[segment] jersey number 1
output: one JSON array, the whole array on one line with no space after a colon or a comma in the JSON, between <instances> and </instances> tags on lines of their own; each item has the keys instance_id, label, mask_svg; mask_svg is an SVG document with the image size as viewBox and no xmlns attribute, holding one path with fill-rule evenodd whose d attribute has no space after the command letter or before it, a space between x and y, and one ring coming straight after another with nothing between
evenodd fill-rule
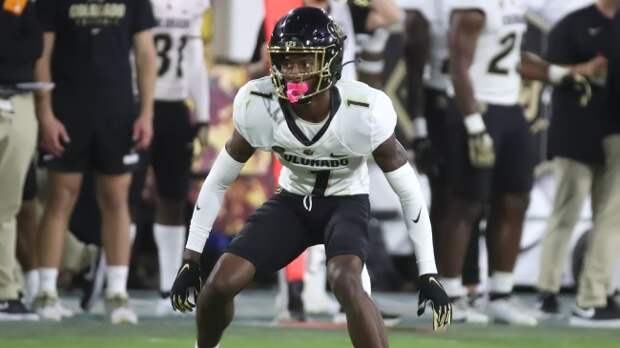
<instances>
[{"instance_id":1,"label":"jersey number 1","mask_svg":"<svg viewBox=\"0 0 620 348\"><path fill-rule=\"evenodd\" d=\"M318 171L312 171L312 173L316 175L316 179L315 184L313 188L312 195L321 196L325 194L326 189L328 185L329 179L331 172L330 170L320 170Z\"/></svg>"}]
</instances>

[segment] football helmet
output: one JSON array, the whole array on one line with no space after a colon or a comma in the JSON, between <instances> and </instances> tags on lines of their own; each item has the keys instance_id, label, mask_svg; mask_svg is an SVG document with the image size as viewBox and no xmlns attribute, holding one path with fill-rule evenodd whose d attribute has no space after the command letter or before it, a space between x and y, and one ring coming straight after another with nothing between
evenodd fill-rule
<instances>
[{"instance_id":1,"label":"football helmet","mask_svg":"<svg viewBox=\"0 0 620 348\"><path fill-rule=\"evenodd\" d=\"M270 60L270 72L278 97L287 99L287 82L308 80L317 77L317 82L312 90L306 91L299 97L299 101L307 101L312 97L330 88L340 79L342 68L343 46L346 36L338 24L322 10L314 7L300 7L292 10L277 22L271 36L268 48ZM282 72L282 65L286 57L295 54L310 55L314 57L314 67L304 72L293 74Z\"/></svg>"}]
</instances>

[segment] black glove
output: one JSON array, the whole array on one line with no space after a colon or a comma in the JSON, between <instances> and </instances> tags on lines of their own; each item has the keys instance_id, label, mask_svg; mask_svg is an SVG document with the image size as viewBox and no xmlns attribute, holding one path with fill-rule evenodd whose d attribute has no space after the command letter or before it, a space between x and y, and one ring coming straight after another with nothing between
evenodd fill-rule
<instances>
[{"instance_id":1,"label":"black glove","mask_svg":"<svg viewBox=\"0 0 620 348\"><path fill-rule=\"evenodd\" d=\"M452 317L452 307L448 296L438 280L436 274L426 274L419 277L419 287L418 316L420 316L424 313L427 302L431 301L431 305L433 312L433 329L435 330L446 329L450 324Z\"/></svg>"},{"instance_id":2,"label":"black glove","mask_svg":"<svg viewBox=\"0 0 620 348\"><path fill-rule=\"evenodd\" d=\"M436 176L438 173L438 168L437 163L433 155L431 140L427 137L420 137L414 139L412 143L412 148L415 155L414 162L418 171L425 174L429 176Z\"/></svg>"},{"instance_id":3,"label":"black glove","mask_svg":"<svg viewBox=\"0 0 620 348\"><path fill-rule=\"evenodd\" d=\"M196 302L202 285L202 281L200 275L200 267L198 263L190 260L184 260L182 265L178 272L172 287L170 297L173 309L181 312L185 312L187 311L192 312L196 305L190 301L190 294L193 294Z\"/></svg>"}]
</instances>

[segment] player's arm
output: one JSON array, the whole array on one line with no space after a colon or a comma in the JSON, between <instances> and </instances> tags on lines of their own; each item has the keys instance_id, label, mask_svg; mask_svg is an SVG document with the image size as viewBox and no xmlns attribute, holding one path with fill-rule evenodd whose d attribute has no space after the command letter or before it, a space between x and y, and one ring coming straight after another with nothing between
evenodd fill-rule
<instances>
[{"instance_id":1,"label":"player's arm","mask_svg":"<svg viewBox=\"0 0 620 348\"><path fill-rule=\"evenodd\" d=\"M447 295L435 277L437 272L433 248L432 232L429 214L419 181L413 168L407 161L407 153L392 133L389 138L376 148L372 153L375 160L384 173L390 185L400 200L409 236L413 243L420 277L420 289L418 315L423 313L427 301L432 302L433 314L433 329L444 329L450 324L452 313L451 306Z\"/></svg>"},{"instance_id":2,"label":"player's arm","mask_svg":"<svg viewBox=\"0 0 620 348\"><path fill-rule=\"evenodd\" d=\"M140 99L140 114L134 125L133 134L133 139L138 148L144 149L149 146L153 132L152 123L154 110L154 102L155 86L157 75L157 60L156 51L152 34L150 30L144 30L134 34L133 41L134 41L136 65L138 84Z\"/></svg>"},{"instance_id":3,"label":"player's arm","mask_svg":"<svg viewBox=\"0 0 620 348\"><path fill-rule=\"evenodd\" d=\"M403 11L398 6L394 0L373 0L371 4L371 10L366 21L366 26L367 30L372 31L378 28L387 27L396 23L403 17Z\"/></svg>"},{"instance_id":4,"label":"player's arm","mask_svg":"<svg viewBox=\"0 0 620 348\"><path fill-rule=\"evenodd\" d=\"M184 254L184 259L191 260L198 263L200 259L200 255L209 236L213 224L218 214L220 208L223 201L225 192L232 184L239 175L246 161L251 157L256 150L235 130L223 150L221 150L201 188L196 204L191 221L188 238Z\"/></svg>"},{"instance_id":5,"label":"player's arm","mask_svg":"<svg viewBox=\"0 0 620 348\"><path fill-rule=\"evenodd\" d=\"M196 304L189 299L192 293L195 301L202 286L202 282L200 270L200 257L220 208L224 199L225 192L232 184L239 175L244 164L252 155L255 150L235 129L231 138L220 152L201 188L192 217L187 241L183 256L183 263L178 272L172 287L170 299L173 309L183 312L192 311Z\"/></svg>"},{"instance_id":6,"label":"player's arm","mask_svg":"<svg viewBox=\"0 0 620 348\"><path fill-rule=\"evenodd\" d=\"M493 141L487 130L476 100L472 81L469 74L469 70L474 58L477 42L485 23L485 14L479 10L456 10L452 12L450 29L448 37L450 57L450 72L454 89L456 103L459 110L464 117L464 123L468 137L468 148L469 160L472 166L478 168L488 168L493 166L495 162L495 155Z\"/></svg>"},{"instance_id":7,"label":"player's arm","mask_svg":"<svg viewBox=\"0 0 620 348\"><path fill-rule=\"evenodd\" d=\"M466 117L472 116L479 111L477 105L474 93L473 85L469 74L469 70L472 64L478 39L485 23L485 16L482 12L474 10L457 10L452 13L451 19L450 30L448 35L450 59L450 72L455 94L457 106L462 115Z\"/></svg>"}]
</instances>

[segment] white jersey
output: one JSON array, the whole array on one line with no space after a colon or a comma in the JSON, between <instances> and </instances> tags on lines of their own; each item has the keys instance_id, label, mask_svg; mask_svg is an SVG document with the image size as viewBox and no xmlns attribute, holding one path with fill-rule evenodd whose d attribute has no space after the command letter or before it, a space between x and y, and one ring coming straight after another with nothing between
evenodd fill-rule
<instances>
[{"instance_id":1,"label":"white jersey","mask_svg":"<svg viewBox=\"0 0 620 348\"><path fill-rule=\"evenodd\" d=\"M347 37L344 42L343 53L343 64L349 62L353 62L344 66L342 70L342 80L357 80L356 64L354 63L355 59L356 49L355 35L352 17L348 5L344 2L331 0L329 3L329 14L339 26L340 25L344 33Z\"/></svg>"},{"instance_id":2,"label":"white jersey","mask_svg":"<svg viewBox=\"0 0 620 348\"><path fill-rule=\"evenodd\" d=\"M434 89L445 91L451 84L449 73L449 52L447 38L449 27L449 18L445 4L446 0L399 0L398 4L404 9L420 11L425 17L429 23L431 36L429 69L425 75L425 85Z\"/></svg>"},{"instance_id":3,"label":"white jersey","mask_svg":"<svg viewBox=\"0 0 620 348\"><path fill-rule=\"evenodd\" d=\"M197 117L200 121L205 121L208 116L208 83L201 32L204 12L209 8L209 0L151 0L158 26L153 29L153 34L158 57L158 67L155 94L155 100L176 101L185 100L192 96L196 105Z\"/></svg>"},{"instance_id":4,"label":"white jersey","mask_svg":"<svg viewBox=\"0 0 620 348\"><path fill-rule=\"evenodd\" d=\"M269 76L249 82L241 88L235 97L233 115L235 130L255 148L274 152L283 165L278 184L285 190L300 195L314 195L337 196L369 193L369 181L366 159L376 148L393 134L397 120L396 114L388 95L357 81L340 81L335 84L338 97L332 95L332 102L339 99L339 105L334 108L323 128L312 140L307 139L297 126L286 102L279 103Z\"/></svg>"},{"instance_id":5,"label":"white jersey","mask_svg":"<svg viewBox=\"0 0 620 348\"><path fill-rule=\"evenodd\" d=\"M525 16L526 8L521 0L446 0L449 4L449 15L455 10L469 10L474 9L482 11L485 15L485 24L476 44L476 49L469 72L473 86L475 96L478 101L499 105L514 105L518 103L521 80L517 67L520 62L522 37L526 29ZM453 95L451 87L448 92Z\"/></svg>"}]
</instances>

